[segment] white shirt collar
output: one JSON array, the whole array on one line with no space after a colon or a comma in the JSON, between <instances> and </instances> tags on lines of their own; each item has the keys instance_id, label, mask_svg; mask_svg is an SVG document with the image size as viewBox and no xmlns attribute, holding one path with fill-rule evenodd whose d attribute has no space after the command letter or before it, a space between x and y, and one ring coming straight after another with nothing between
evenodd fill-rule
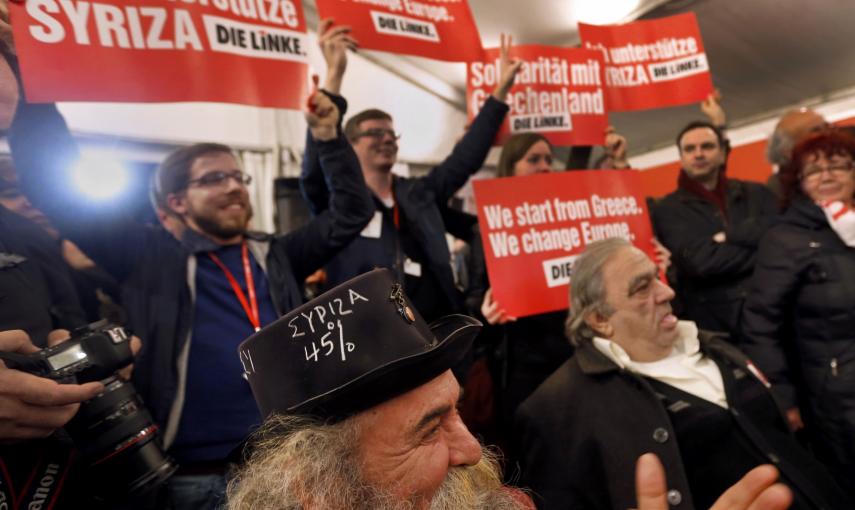
<instances>
[{"instance_id":1,"label":"white shirt collar","mask_svg":"<svg viewBox=\"0 0 855 510\"><path fill-rule=\"evenodd\" d=\"M666 359L681 355L686 356L691 356L699 352L698 328L694 322L680 320L677 325L678 337L674 344L671 352ZM622 347L613 341L596 336L593 340L593 344L601 353L605 355L614 362L621 368L630 369L641 366L646 366L652 368L662 360L646 363L633 361Z\"/></svg>"},{"instance_id":2,"label":"white shirt collar","mask_svg":"<svg viewBox=\"0 0 855 510\"><path fill-rule=\"evenodd\" d=\"M641 362L633 361L622 347L607 339L597 337L592 341L595 347L620 367L641 375L653 378L725 408L728 404L721 373L714 361L701 354L697 326L691 321L679 321L677 326L678 336L669 355L662 359L651 362Z\"/></svg>"}]
</instances>

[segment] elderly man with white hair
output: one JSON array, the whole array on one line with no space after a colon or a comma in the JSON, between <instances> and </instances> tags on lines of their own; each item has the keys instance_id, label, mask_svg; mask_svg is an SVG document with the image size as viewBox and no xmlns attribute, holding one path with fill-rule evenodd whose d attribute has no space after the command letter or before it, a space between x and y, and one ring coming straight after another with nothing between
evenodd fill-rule
<instances>
[{"instance_id":1,"label":"elderly man with white hair","mask_svg":"<svg viewBox=\"0 0 855 510\"><path fill-rule=\"evenodd\" d=\"M668 482L667 501L675 509L708 509L722 491L759 465L772 463L780 470L784 483L792 489L796 508L852 509L851 505L823 467L796 443L762 373L721 334L699 331L693 322L679 321L670 308L675 292L659 278L657 267L646 254L622 238L613 238L590 245L576 262L571 284L571 313L567 322L567 334L576 345L576 355L565 363L521 406L517 415L523 455L523 482L533 489L541 509L598 509L629 508L635 504L633 459L649 451L661 458Z\"/></svg>"}]
</instances>

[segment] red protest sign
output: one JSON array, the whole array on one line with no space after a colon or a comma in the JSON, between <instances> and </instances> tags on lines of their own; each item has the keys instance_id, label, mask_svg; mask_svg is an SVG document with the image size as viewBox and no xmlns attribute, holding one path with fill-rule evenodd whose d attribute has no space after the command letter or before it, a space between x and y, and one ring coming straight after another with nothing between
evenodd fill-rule
<instances>
[{"instance_id":1,"label":"red protest sign","mask_svg":"<svg viewBox=\"0 0 855 510\"><path fill-rule=\"evenodd\" d=\"M556 145L603 145L608 120L604 99L603 60L598 51L535 45L511 47L510 56L522 60L523 64L507 99L510 110L503 127L496 140L496 144L501 144L512 134L523 132L539 132ZM476 115L495 86L500 74L499 63L500 49L485 49L485 59L467 63L467 107L470 120Z\"/></svg>"},{"instance_id":2,"label":"red protest sign","mask_svg":"<svg viewBox=\"0 0 855 510\"><path fill-rule=\"evenodd\" d=\"M640 21L623 25L599 26L579 23L579 32L585 47L601 51L605 61L605 74L608 108L612 111L629 111L681 105L702 101L713 89L708 63L696 18L693 12L660 19Z\"/></svg>"},{"instance_id":3,"label":"red protest sign","mask_svg":"<svg viewBox=\"0 0 855 510\"><path fill-rule=\"evenodd\" d=\"M352 26L352 34L362 48L426 57L440 60L458 62L481 59L482 47L479 33L466 0L316 0L320 19L334 18L336 24Z\"/></svg>"},{"instance_id":4,"label":"red protest sign","mask_svg":"<svg viewBox=\"0 0 855 510\"><path fill-rule=\"evenodd\" d=\"M473 181L478 210L478 215L489 278L495 300L512 316L520 317L568 308L568 288L575 259L592 242L611 237L624 237L653 257L652 232L645 199L640 192L640 180L637 170L600 170L596 171L578 171Z\"/></svg>"},{"instance_id":5,"label":"red protest sign","mask_svg":"<svg viewBox=\"0 0 855 510\"><path fill-rule=\"evenodd\" d=\"M26 93L30 101L104 101L137 102L210 101L295 109L301 109L307 94L307 66L305 22L299 0L210 1L119 0L81 1L29 0L22 4L10 3L13 30Z\"/></svg>"}]
</instances>

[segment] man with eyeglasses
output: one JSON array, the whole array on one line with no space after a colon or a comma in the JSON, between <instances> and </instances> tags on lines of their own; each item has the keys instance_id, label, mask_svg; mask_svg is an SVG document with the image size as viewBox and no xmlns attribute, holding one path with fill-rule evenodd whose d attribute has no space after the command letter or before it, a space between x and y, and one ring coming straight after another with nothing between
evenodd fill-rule
<instances>
[{"instance_id":1,"label":"man with eyeglasses","mask_svg":"<svg viewBox=\"0 0 855 510\"><path fill-rule=\"evenodd\" d=\"M182 148L170 154L157 170L153 183L153 202L181 220L182 228L166 230L141 225L106 212L100 203L87 202L70 188L68 166L78 153L64 120L53 105L22 104L10 132L10 143L27 196L53 221L57 228L123 284L123 304L128 313L128 325L142 340L143 346L134 366L134 384L160 427L164 447L182 466L157 501L140 505L151 508L206 509L218 507L224 494L229 455L261 420L235 351L242 340L303 302L301 283L362 231L373 213L373 205L349 142L337 133L340 115L336 106L324 94L314 94L306 116L318 166L330 188L328 209L306 225L281 237L247 232L252 211L246 186L250 181L229 146L207 143Z\"/></svg>"},{"instance_id":2,"label":"man with eyeglasses","mask_svg":"<svg viewBox=\"0 0 855 510\"><path fill-rule=\"evenodd\" d=\"M447 229L458 238L472 235L462 227L456 231L447 222L452 213L447 206L448 200L483 164L508 110L505 99L522 62L508 57L512 38L503 36L500 63L500 77L492 94L448 157L424 177L404 178L391 174L397 160L399 135L389 114L377 109L369 109L352 116L344 126L344 133L356 153L367 185L373 195L375 209L373 218L364 231L327 265L327 283L330 287L377 267L392 269L423 316L430 320L464 309L462 294L455 286L445 234ZM346 26L332 26L331 21L325 21L319 29L321 49L329 68L323 90L338 98L347 61L346 49L357 46ZM304 160L301 184L314 214L326 210L326 187L312 158ZM312 150L310 141L307 145L307 154Z\"/></svg>"},{"instance_id":3,"label":"man with eyeglasses","mask_svg":"<svg viewBox=\"0 0 855 510\"><path fill-rule=\"evenodd\" d=\"M698 324L701 329L729 333L734 341L739 340L739 327L742 305L747 294L748 282L753 270L758 243L777 211L775 196L766 187L759 184L726 178L726 163L729 147L721 129L708 122L698 121L689 124L681 130L677 138L681 167L676 190L662 199L652 210L652 218L657 237L671 252L676 281L671 282L679 291L681 316Z\"/></svg>"}]
</instances>

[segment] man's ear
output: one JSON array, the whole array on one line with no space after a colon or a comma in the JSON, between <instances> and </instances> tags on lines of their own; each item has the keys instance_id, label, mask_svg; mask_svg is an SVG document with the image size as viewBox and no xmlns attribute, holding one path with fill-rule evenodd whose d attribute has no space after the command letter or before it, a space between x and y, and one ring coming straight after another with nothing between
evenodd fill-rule
<instances>
[{"instance_id":1,"label":"man's ear","mask_svg":"<svg viewBox=\"0 0 855 510\"><path fill-rule=\"evenodd\" d=\"M612 326L609 321L609 318L598 311L590 311L584 318L585 323L599 336L607 339L611 337L614 331Z\"/></svg>"},{"instance_id":2,"label":"man's ear","mask_svg":"<svg viewBox=\"0 0 855 510\"><path fill-rule=\"evenodd\" d=\"M184 216L187 212L186 194L182 192L180 193L172 193L168 194L167 199L167 204L170 211L179 216Z\"/></svg>"}]
</instances>

